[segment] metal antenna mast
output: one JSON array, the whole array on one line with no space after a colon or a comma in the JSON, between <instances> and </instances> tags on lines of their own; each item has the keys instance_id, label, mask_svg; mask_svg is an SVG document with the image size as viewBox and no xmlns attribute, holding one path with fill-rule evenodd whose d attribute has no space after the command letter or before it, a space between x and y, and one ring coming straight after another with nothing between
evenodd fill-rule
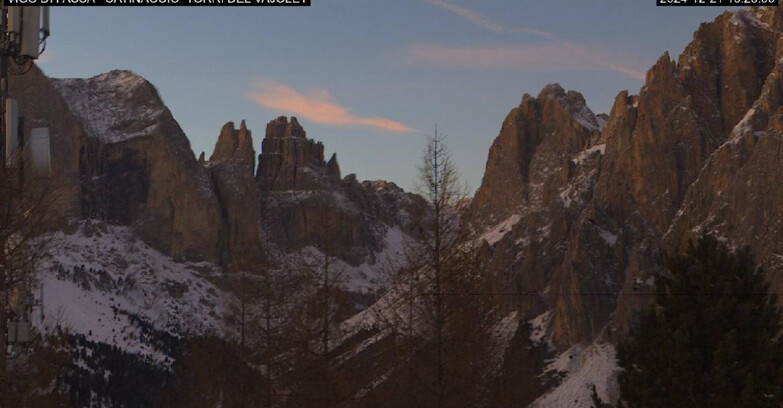
<instances>
[{"instance_id":1,"label":"metal antenna mast","mask_svg":"<svg viewBox=\"0 0 783 408\"><path fill-rule=\"evenodd\" d=\"M23 151L25 144L18 129L18 122L16 103L9 99L9 74L21 75L27 73L32 67L33 63L45 49L46 41L50 33L49 22L49 8L38 6L8 6L5 1L0 1L0 171L5 172L12 167L21 169L22 155L18 155L20 160L10 160L17 154L16 150ZM29 280L19 288L17 299L17 319L9 321L9 304L12 278L7 257L8 234L2 233L3 239L0 243L0 382L7 374L7 361L6 356L8 344L25 343L30 341L32 294ZM40 167L51 169L48 129L32 129L29 150L32 154L31 163L34 171L38 172ZM22 186L23 175L20 169L20 194ZM10 182L11 178L4 178L3 182Z\"/></svg>"}]
</instances>

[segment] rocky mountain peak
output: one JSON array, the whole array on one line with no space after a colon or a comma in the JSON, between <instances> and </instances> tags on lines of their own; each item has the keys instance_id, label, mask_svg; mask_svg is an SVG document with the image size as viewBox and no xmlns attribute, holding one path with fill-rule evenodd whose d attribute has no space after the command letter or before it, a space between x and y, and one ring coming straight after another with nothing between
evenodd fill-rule
<instances>
[{"instance_id":1,"label":"rocky mountain peak","mask_svg":"<svg viewBox=\"0 0 783 408\"><path fill-rule=\"evenodd\" d=\"M760 22L769 26L774 29L779 30L783 29L783 13L779 7L752 7L749 9L743 9L736 11L736 15L744 15L752 17Z\"/></svg>"},{"instance_id":2,"label":"rocky mountain peak","mask_svg":"<svg viewBox=\"0 0 783 408\"><path fill-rule=\"evenodd\" d=\"M144 78L128 70L114 70L86 79L53 79L52 83L68 103L69 110L83 122L87 135L107 143L116 143L137 137L148 136L157 130L157 126L170 115L154 87Z\"/></svg>"},{"instance_id":3,"label":"rocky mountain peak","mask_svg":"<svg viewBox=\"0 0 783 408\"><path fill-rule=\"evenodd\" d=\"M341 175L340 168L339 164L337 160L337 154L334 152L327 164L326 175L332 178L340 179Z\"/></svg>"},{"instance_id":4,"label":"rocky mountain peak","mask_svg":"<svg viewBox=\"0 0 783 408\"><path fill-rule=\"evenodd\" d=\"M624 91L617 96L609 118L595 117L584 104L584 98L555 84L546 86L535 98L528 95L510 112L490 150L486 173L471 207L484 217L483 226L497 265L516 265L507 285L525 290L556 293L548 307L552 310L551 332L554 343L563 348L595 337L604 325L623 330L636 308L644 304L643 298L626 294L652 291L653 277L664 269L664 254L682 247L705 230L739 247L750 245L767 270L783 269L783 228L767 221L781 219L783 195L777 193L781 170L780 161L783 90L783 14L778 6L726 12L697 29L690 44L676 60L665 52L648 71L638 96ZM611 297L574 297L572 293L614 293ZM520 302L523 313L535 308L536 301L526 299ZM783 279L771 275L772 287L783 288Z\"/></svg>"},{"instance_id":5,"label":"rocky mountain peak","mask_svg":"<svg viewBox=\"0 0 783 408\"><path fill-rule=\"evenodd\" d=\"M538 100L547 99L558 99L564 97L566 94L566 92L559 83L552 83L544 86L540 92L538 96Z\"/></svg>"},{"instance_id":6,"label":"rocky mountain peak","mask_svg":"<svg viewBox=\"0 0 783 408\"><path fill-rule=\"evenodd\" d=\"M131 226L136 234L151 245L178 259L216 260L220 217L210 173L196 158L184 133L162 101L155 87L139 75L127 70L115 70L85 79L49 79L36 69L32 75L24 75L12 82L14 94L24 115L39 117L42 125L50 128L53 148L58 151L55 169L71 178L68 193L72 208L68 211L80 217L101 219L113 223Z\"/></svg>"},{"instance_id":7,"label":"rocky mountain peak","mask_svg":"<svg viewBox=\"0 0 783 408\"><path fill-rule=\"evenodd\" d=\"M600 130L606 122L598 117L588 108L585 100L582 94L572 90L567 91L559 84L555 83L546 85L539 94L537 99L541 104L550 101L555 102L567 111L573 119L583 126L595 130Z\"/></svg>"},{"instance_id":8,"label":"rocky mountain peak","mask_svg":"<svg viewBox=\"0 0 783 408\"><path fill-rule=\"evenodd\" d=\"M247 128L245 120L242 120L239 130L235 129L234 122L228 122L222 127L213 153L210 159L211 164L224 161L230 161L239 163L251 169L255 168L255 152L253 146L252 134Z\"/></svg>"},{"instance_id":9,"label":"rocky mountain peak","mask_svg":"<svg viewBox=\"0 0 783 408\"><path fill-rule=\"evenodd\" d=\"M301 138L306 139L306 133L298 121L297 118L292 116L289 123L288 117L281 116L267 123L265 138Z\"/></svg>"},{"instance_id":10,"label":"rocky mountain peak","mask_svg":"<svg viewBox=\"0 0 783 408\"><path fill-rule=\"evenodd\" d=\"M568 178L568 162L579 152L598 142L605 120L599 118L587 107L584 97L578 92L565 90L558 84L551 84L544 87L536 98L525 93L519 106L511 111L504 121L499 134L490 149L485 175L472 206L475 214L481 214L482 222L492 223L501 221L523 207L556 193L557 188Z\"/></svg>"},{"instance_id":11,"label":"rocky mountain peak","mask_svg":"<svg viewBox=\"0 0 783 408\"><path fill-rule=\"evenodd\" d=\"M324 147L322 143L306 138L306 133L295 117L291 117L289 121L286 117L282 116L269 122L266 128L266 135L263 141L256 178L262 188L274 190L309 190L326 188L339 179L339 165L335 154L328 164L324 160Z\"/></svg>"}]
</instances>

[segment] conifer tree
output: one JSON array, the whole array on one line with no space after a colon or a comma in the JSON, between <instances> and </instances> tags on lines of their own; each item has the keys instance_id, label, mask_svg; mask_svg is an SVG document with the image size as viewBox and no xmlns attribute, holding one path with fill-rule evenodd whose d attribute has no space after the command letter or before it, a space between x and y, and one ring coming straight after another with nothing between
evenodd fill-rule
<instances>
[{"instance_id":1,"label":"conifer tree","mask_svg":"<svg viewBox=\"0 0 783 408\"><path fill-rule=\"evenodd\" d=\"M389 406L426 407L486 406L495 358L498 352L495 330L500 320L498 303L494 297L491 277L483 272L476 238L463 224L466 188L461 184L444 137L436 134L428 139L419 170L419 192L431 211L421 222L417 236L402 248L401 261L392 264L386 280L392 285L381 301L375 317L395 338L392 349L398 369L394 381L400 385Z\"/></svg>"},{"instance_id":2,"label":"conifer tree","mask_svg":"<svg viewBox=\"0 0 783 408\"><path fill-rule=\"evenodd\" d=\"M747 249L731 252L713 237L703 236L695 245L691 244L685 253L673 257L668 261L670 274L657 280L656 306L639 313L628 338L618 349L619 365L623 368L619 380L622 400L628 407L713 407L780 407L783 403L783 346L780 339L781 319L776 296L768 293L769 286Z\"/></svg>"},{"instance_id":3,"label":"conifer tree","mask_svg":"<svg viewBox=\"0 0 783 408\"><path fill-rule=\"evenodd\" d=\"M303 272L300 277L302 284L289 316L293 323L289 367L287 386L289 394L285 406L296 407L309 407L314 406L331 408L343 405L347 395L343 392L345 376L335 358L335 348L340 339L339 326L342 311L346 300L343 295L343 288L345 284L345 272L338 264L333 243L339 232L335 219L339 219L339 214L324 204L319 213L316 229L318 254L310 253L308 259L300 266Z\"/></svg>"}]
</instances>

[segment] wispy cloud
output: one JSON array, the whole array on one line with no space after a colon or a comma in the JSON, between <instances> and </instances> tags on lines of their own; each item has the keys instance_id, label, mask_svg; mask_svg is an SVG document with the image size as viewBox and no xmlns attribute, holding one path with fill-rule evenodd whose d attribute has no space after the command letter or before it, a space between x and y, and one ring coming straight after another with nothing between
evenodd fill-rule
<instances>
[{"instance_id":1,"label":"wispy cloud","mask_svg":"<svg viewBox=\"0 0 783 408\"><path fill-rule=\"evenodd\" d=\"M377 117L362 117L352 113L349 109L338 104L326 89L310 89L302 93L286 85L267 79L262 79L255 82L251 91L247 92L246 97L250 100L266 108L295 115L312 121L319 124L338 126L359 126L397 133L409 133L415 130L402 123L388 119Z\"/></svg>"},{"instance_id":2,"label":"wispy cloud","mask_svg":"<svg viewBox=\"0 0 783 408\"><path fill-rule=\"evenodd\" d=\"M405 63L414 65L422 64L440 67L474 69L551 69L555 67L559 69L585 70L602 68L610 69L636 79L644 79L644 73L633 69L607 62L595 54L582 49L576 49L570 44L563 42L555 42L544 45L531 45L496 47L452 47L433 45L416 45L403 50L402 58Z\"/></svg>"},{"instance_id":3,"label":"wispy cloud","mask_svg":"<svg viewBox=\"0 0 783 408\"><path fill-rule=\"evenodd\" d=\"M556 66L562 69L574 69L586 67L582 58L575 54L566 46L559 44L545 45L505 47L448 47L432 45L418 45L406 49L403 54L403 62L410 64L423 64L441 67L476 69L517 69L521 68L544 69Z\"/></svg>"},{"instance_id":4,"label":"wispy cloud","mask_svg":"<svg viewBox=\"0 0 783 408\"><path fill-rule=\"evenodd\" d=\"M598 61L597 64L624 74L632 78L641 80L645 80L645 73L641 71L622 66L609 63L605 61Z\"/></svg>"},{"instance_id":5,"label":"wispy cloud","mask_svg":"<svg viewBox=\"0 0 783 408\"><path fill-rule=\"evenodd\" d=\"M473 25L498 33L523 33L533 35L550 40L564 47L567 52L578 54L582 60L588 62L593 67L597 66L615 71L635 79L645 79L644 72L619 64L608 61L606 57L595 51L581 45L562 39L550 32L526 26L518 27L507 27L473 10L442 0L422 0L428 3L437 6L465 19ZM494 56L493 60L502 64L511 59L518 59L525 62L531 58L524 59L520 54L512 58L510 54L516 54L521 48L497 48L495 52L489 53ZM546 53L552 53L556 47L551 47ZM465 49L475 53L478 49ZM480 53L485 53L490 49L485 49ZM506 58L498 55L506 53ZM539 54L545 50L539 49Z\"/></svg>"},{"instance_id":6,"label":"wispy cloud","mask_svg":"<svg viewBox=\"0 0 783 408\"><path fill-rule=\"evenodd\" d=\"M441 0L423 0L426 2L445 9L469 21L473 24L491 31L498 32L504 32L505 28L501 25L497 23L477 12L458 5Z\"/></svg>"}]
</instances>

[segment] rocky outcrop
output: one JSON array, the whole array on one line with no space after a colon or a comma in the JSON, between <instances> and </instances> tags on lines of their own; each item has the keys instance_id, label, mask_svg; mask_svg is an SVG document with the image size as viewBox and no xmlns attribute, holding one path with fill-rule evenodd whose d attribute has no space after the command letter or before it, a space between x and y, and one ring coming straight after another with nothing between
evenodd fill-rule
<instances>
[{"instance_id":1,"label":"rocky outcrop","mask_svg":"<svg viewBox=\"0 0 783 408\"><path fill-rule=\"evenodd\" d=\"M352 265L375 262L375 253L384 247L386 234L393 228L410 231L424 206L417 198L388 183L360 183L352 176L343 180L336 153L325 162L323 144L311 140L295 118L280 117L267 125L257 168L252 134L243 119L238 129L230 121L220 129L214 151L207 161L203 152L197 160L185 135L150 83L129 71L113 71L87 79L50 79L34 67L29 74L13 78L12 91L20 102L28 134L31 127L49 126L53 139L55 181L63 190L62 215L101 219L114 224L129 225L149 244L177 259L214 261L233 270L244 268L258 260L251 255L261 253L261 236L267 235L275 249L290 252L322 243L322 225L335 225L337 233L331 234L329 254L342 258Z\"/></svg>"},{"instance_id":2,"label":"rocky outcrop","mask_svg":"<svg viewBox=\"0 0 783 408\"><path fill-rule=\"evenodd\" d=\"M219 215L208 172L195 160L187 139L151 84L129 71L114 71L88 79L49 80L35 66L28 74L14 77L10 90L20 101L22 115L29 118L29 127L48 126L51 134L55 182L63 199L63 215L107 219L119 224L132 225L145 240L178 258L217 259Z\"/></svg>"},{"instance_id":3,"label":"rocky outcrop","mask_svg":"<svg viewBox=\"0 0 783 408\"><path fill-rule=\"evenodd\" d=\"M257 188L250 168L238 163L228 162L210 163L210 171L220 206L221 216L219 250L219 259L221 264L232 270L250 268L253 263L259 260L252 255L257 255L261 246L260 234L261 228L259 191Z\"/></svg>"},{"instance_id":4,"label":"rocky outcrop","mask_svg":"<svg viewBox=\"0 0 783 408\"><path fill-rule=\"evenodd\" d=\"M236 130L233 122L226 123L221 130L213 153L209 160L210 162L215 163L228 161L233 162L250 169L251 173L255 167L255 152L253 146L252 136L246 125L245 120L242 120L239 130Z\"/></svg>"},{"instance_id":5,"label":"rocky outcrop","mask_svg":"<svg viewBox=\"0 0 783 408\"><path fill-rule=\"evenodd\" d=\"M306 138L306 133L295 118L280 117L270 122L267 126L256 176L257 183L262 195L262 223L270 236L287 252L294 251L310 246L324 250L331 255L340 257L352 265L377 262L374 255L384 247L384 238L390 227L398 227L407 232L412 232L416 221L426 206L417 196L406 193L391 182L369 182L359 183L354 174L342 179L337 157L334 153L328 162L324 161L324 144ZM330 230L328 244L324 239L326 229Z\"/></svg>"},{"instance_id":6,"label":"rocky outcrop","mask_svg":"<svg viewBox=\"0 0 783 408\"><path fill-rule=\"evenodd\" d=\"M573 91L567 92L556 83L544 88L536 98L525 94L520 105L510 112L491 148L483 181L471 205L471 214L476 214L479 225L491 226L485 237L493 248L491 266L499 272L499 284L502 292L545 291L566 252L569 233L573 223L590 199L604 147L599 133L604 121L595 115L586 107L583 96ZM517 307L527 311L541 309L541 300L530 296L517 298Z\"/></svg>"},{"instance_id":7,"label":"rocky outcrop","mask_svg":"<svg viewBox=\"0 0 783 408\"><path fill-rule=\"evenodd\" d=\"M481 222L485 224L495 224L524 209L539 209L544 202L557 202L557 195L562 186L568 183L573 165L571 161L574 155L597 142L603 121L595 116L586 106L582 95L574 91L566 92L557 83L544 88L536 99L525 94L519 107L512 110L504 121L499 135L492 144L482 183L475 196L473 205L476 214L482 214Z\"/></svg>"},{"instance_id":8,"label":"rocky outcrop","mask_svg":"<svg viewBox=\"0 0 783 408\"><path fill-rule=\"evenodd\" d=\"M774 288L783 288L776 271L783 267L783 227L780 223L782 204L774 181L781 176L780 132L783 121L781 73L783 13L776 7L726 13L700 28L676 63L665 53L649 71L638 97L620 92L603 129L601 119L582 110L583 99L556 86L547 86L536 99L525 95L520 106L511 111L490 151L486 173L472 206L490 247L488 254L504 289L518 293L516 307L529 318L548 310L554 311L548 333L559 348L624 331L633 311L651 298L632 294L651 293L653 278L664 271L664 253L680 248L702 232L718 235L735 246L750 245L768 272Z\"/></svg>"},{"instance_id":9,"label":"rocky outcrop","mask_svg":"<svg viewBox=\"0 0 783 408\"><path fill-rule=\"evenodd\" d=\"M354 267L363 263L374 264L383 259L376 259L376 253L384 248L386 235L390 228L395 227L410 235L415 233L417 223L426 210L426 205L418 196L405 192L392 183L366 181L362 183L346 178L333 190L319 190L272 192L267 196L264 204L268 209L263 223L277 242L288 252L311 246L326 251L330 255L339 257ZM329 242L324 241L324 236L330 236Z\"/></svg>"},{"instance_id":10,"label":"rocky outcrop","mask_svg":"<svg viewBox=\"0 0 783 408\"><path fill-rule=\"evenodd\" d=\"M210 173L219 205L221 215L219 249L219 262L230 270L251 269L254 262L258 261L257 255L261 252L261 241L260 198L253 174L255 161L255 153L251 133L243 120L238 131L232 122L226 123L220 131L214 151L206 165Z\"/></svg>"},{"instance_id":11,"label":"rocky outcrop","mask_svg":"<svg viewBox=\"0 0 783 408\"><path fill-rule=\"evenodd\" d=\"M333 179L339 179L341 176L340 167L338 162L336 153L333 153L330 159L326 165L326 171L325 173L328 178Z\"/></svg>"},{"instance_id":12,"label":"rocky outcrop","mask_svg":"<svg viewBox=\"0 0 783 408\"><path fill-rule=\"evenodd\" d=\"M290 123L286 117L280 117L267 124L265 137L262 143L262 152L259 156L259 166L255 177L263 189L276 191L293 190L308 190L328 188L331 184L339 180L339 166L336 161L336 156L332 157L329 164L324 162L324 147L322 143L307 139L306 133L295 117L291 117Z\"/></svg>"}]
</instances>

